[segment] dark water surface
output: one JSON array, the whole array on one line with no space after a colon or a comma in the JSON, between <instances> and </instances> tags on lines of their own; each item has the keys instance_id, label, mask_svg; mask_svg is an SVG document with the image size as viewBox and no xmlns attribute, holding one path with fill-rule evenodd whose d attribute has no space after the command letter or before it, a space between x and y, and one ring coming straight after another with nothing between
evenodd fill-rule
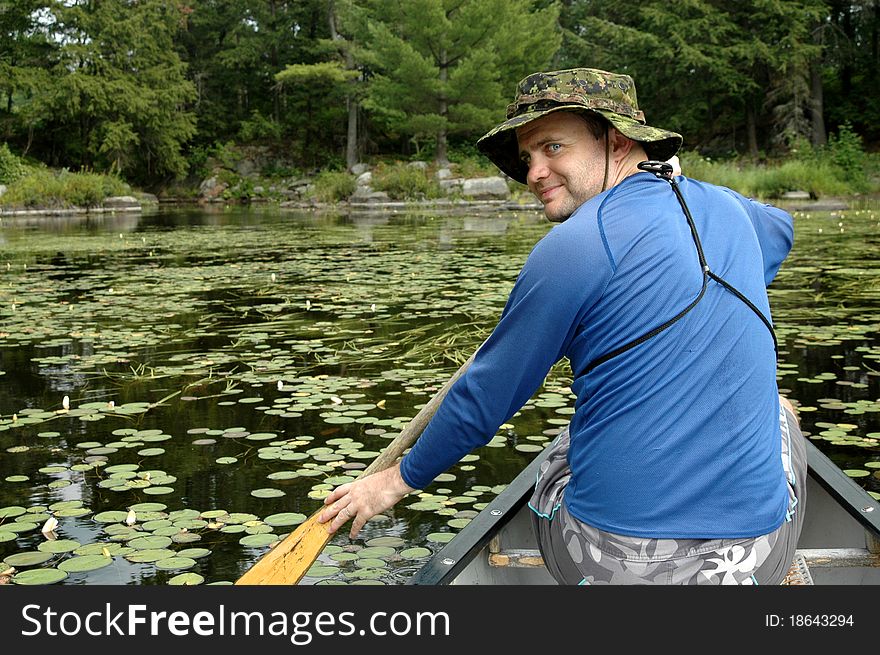
<instances>
[{"instance_id":1,"label":"dark water surface","mask_svg":"<svg viewBox=\"0 0 880 655\"><path fill-rule=\"evenodd\" d=\"M318 508L326 492L368 464L481 342L497 318L527 252L550 226L532 211L454 215L439 212L325 213L238 209L165 209L146 215L1 219L0 234L0 555L19 571L57 568L67 573L61 584L152 584L233 582L277 539ZM797 244L770 291L781 349L779 385L801 406L804 428L823 450L870 492L880 492L880 427L878 423L878 211L869 206L845 212L797 215ZM355 542L336 536L307 583L401 583L506 484L565 423L571 407L566 365L559 365L530 403L499 431L492 443L449 471L420 495L405 499L385 518L371 522ZM39 530L50 517L59 522L52 543Z\"/></svg>"}]
</instances>

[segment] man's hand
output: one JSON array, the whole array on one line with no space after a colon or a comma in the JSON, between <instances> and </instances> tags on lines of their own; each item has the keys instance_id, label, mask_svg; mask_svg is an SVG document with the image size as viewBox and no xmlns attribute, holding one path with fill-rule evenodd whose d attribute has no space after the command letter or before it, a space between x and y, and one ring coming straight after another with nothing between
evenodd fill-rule
<instances>
[{"instance_id":1,"label":"man's hand","mask_svg":"<svg viewBox=\"0 0 880 655\"><path fill-rule=\"evenodd\" d=\"M398 463L384 470L339 486L324 499L325 508L318 519L318 523L328 523L327 528L328 533L333 534L350 519L353 519L350 535L352 539L356 538L362 528L370 518L389 509L405 496L415 490L403 481Z\"/></svg>"},{"instance_id":2,"label":"man's hand","mask_svg":"<svg viewBox=\"0 0 880 655\"><path fill-rule=\"evenodd\" d=\"M681 175L682 173L681 165L678 156L674 156L666 161L674 168L672 173L673 177Z\"/></svg>"}]
</instances>

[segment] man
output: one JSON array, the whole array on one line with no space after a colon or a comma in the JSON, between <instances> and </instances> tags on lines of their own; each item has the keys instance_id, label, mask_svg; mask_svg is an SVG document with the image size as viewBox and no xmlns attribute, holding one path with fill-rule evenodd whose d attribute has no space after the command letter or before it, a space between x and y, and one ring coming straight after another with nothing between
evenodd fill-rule
<instances>
[{"instance_id":1,"label":"man","mask_svg":"<svg viewBox=\"0 0 880 655\"><path fill-rule=\"evenodd\" d=\"M464 376L456 383L417 443L396 467L339 487L327 499L322 518L333 532L351 517L353 538L370 517L385 510L484 443L536 392L552 365L565 356L572 367L575 411L569 427L552 445L530 504L544 560L557 582L570 584L779 584L790 566L803 515L806 466L803 441L792 409L781 406L776 384L775 344L766 289L792 247L792 218L781 210L751 201L730 190L667 174L661 165L680 149L681 135L646 125L631 77L584 68L534 74L521 81L507 120L479 140L478 147L508 176L525 184L541 200L547 218L558 223L531 251L497 325ZM646 160L655 161L646 172L638 167Z\"/></svg>"}]
</instances>

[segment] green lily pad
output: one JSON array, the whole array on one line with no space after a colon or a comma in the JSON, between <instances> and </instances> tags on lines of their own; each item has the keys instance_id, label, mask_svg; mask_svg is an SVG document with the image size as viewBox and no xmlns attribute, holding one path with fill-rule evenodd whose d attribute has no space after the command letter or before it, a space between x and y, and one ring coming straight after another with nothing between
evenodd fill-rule
<instances>
[{"instance_id":1,"label":"green lily pad","mask_svg":"<svg viewBox=\"0 0 880 655\"><path fill-rule=\"evenodd\" d=\"M6 507L0 508L0 520L20 516L26 512L26 508L19 506L8 506Z\"/></svg>"},{"instance_id":2,"label":"green lily pad","mask_svg":"<svg viewBox=\"0 0 880 655\"><path fill-rule=\"evenodd\" d=\"M163 495L173 493L174 491L173 487L163 486L157 486L153 487L148 487L143 489L143 493L150 495Z\"/></svg>"},{"instance_id":3,"label":"green lily pad","mask_svg":"<svg viewBox=\"0 0 880 655\"><path fill-rule=\"evenodd\" d=\"M186 557L175 556L160 560L155 563L156 567L161 570L173 570L186 569L196 565L196 560Z\"/></svg>"},{"instance_id":4,"label":"green lily pad","mask_svg":"<svg viewBox=\"0 0 880 655\"><path fill-rule=\"evenodd\" d=\"M110 565L113 561L112 557L107 557L103 555L86 555L82 556L76 556L60 563L57 568L68 573L85 572L96 570Z\"/></svg>"},{"instance_id":5,"label":"green lily pad","mask_svg":"<svg viewBox=\"0 0 880 655\"><path fill-rule=\"evenodd\" d=\"M148 448L137 451L137 454L142 456L147 457L157 456L165 453L165 448L154 447L156 448Z\"/></svg>"},{"instance_id":6,"label":"green lily pad","mask_svg":"<svg viewBox=\"0 0 880 655\"><path fill-rule=\"evenodd\" d=\"M250 547L261 547L273 544L279 540L279 536L272 533L264 533L262 534L254 534L243 537L239 540L239 544Z\"/></svg>"},{"instance_id":7,"label":"green lily pad","mask_svg":"<svg viewBox=\"0 0 880 655\"><path fill-rule=\"evenodd\" d=\"M207 548L186 548L178 551L177 555L181 557L186 557L194 559L199 559L207 556L211 554L211 550Z\"/></svg>"},{"instance_id":8,"label":"green lily pad","mask_svg":"<svg viewBox=\"0 0 880 655\"><path fill-rule=\"evenodd\" d=\"M175 551L164 548L155 548L151 549L135 550L128 553L124 556L126 560L137 563L144 563L155 562L172 557L176 555Z\"/></svg>"},{"instance_id":9,"label":"green lily pad","mask_svg":"<svg viewBox=\"0 0 880 655\"><path fill-rule=\"evenodd\" d=\"M432 550L422 547L413 547L402 550L399 554L403 559L422 559L428 557L432 554Z\"/></svg>"},{"instance_id":10,"label":"green lily pad","mask_svg":"<svg viewBox=\"0 0 880 655\"><path fill-rule=\"evenodd\" d=\"M128 511L116 510L110 510L108 511L101 512L93 516L94 520L100 523L124 523L128 515Z\"/></svg>"},{"instance_id":11,"label":"green lily pad","mask_svg":"<svg viewBox=\"0 0 880 655\"><path fill-rule=\"evenodd\" d=\"M436 543L447 543L453 539L456 535L455 533L441 532L435 532L427 535L426 539L431 542Z\"/></svg>"},{"instance_id":12,"label":"green lily pad","mask_svg":"<svg viewBox=\"0 0 880 655\"><path fill-rule=\"evenodd\" d=\"M270 488L260 488L260 489L251 490L250 494L255 497L260 498L272 498L285 496L286 492L278 489Z\"/></svg>"},{"instance_id":13,"label":"green lily pad","mask_svg":"<svg viewBox=\"0 0 880 655\"><path fill-rule=\"evenodd\" d=\"M173 577L168 580L168 585L182 585L187 586L198 585L204 582L205 578L200 574L192 572L189 572L180 574Z\"/></svg>"},{"instance_id":14,"label":"green lily pad","mask_svg":"<svg viewBox=\"0 0 880 655\"><path fill-rule=\"evenodd\" d=\"M62 540L46 541L38 545L37 549L42 552L55 554L74 551L81 546L81 543L75 540L67 539Z\"/></svg>"},{"instance_id":15,"label":"green lily pad","mask_svg":"<svg viewBox=\"0 0 880 655\"><path fill-rule=\"evenodd\" d=\"M296 525L304 522L307 518L305 514L297 513L280 513L267 516L264 520L264 522L269 525L275 527Z\"/></svg>"},{"instance_id":16,"label":"green lily pad","mask_svg":"<svg viewBox=\"0 0 880 655\"><path fill-rule=\"evenodd\" d=\"M44 563L53 557L53 553L38 551L27 551L10 555L2 561L8 566L19 568L38 565Z\"/></svg>"},{"instance_id":17,"label":"green lily pad","mask_svg":"<svg viewBox=\"0 0 880 655\"><path fill-rule=\"evenodd\" d=\"M150 536L137 537L127 542L127 545L136 549L161 549L166 547L173 543L170 537L152 535Z\"/></svg>"},{"instance_id":18,"label":"green lily pad","mask_svg":"<svg viewBox=\"0 0 880 655\"><path fill-rule=\"evenodd\" d=\"M45 585L57 583L69 576L68 573L62 570L54 568L39 568L20 572L15 575L11 579L13 583L21 585Z\"/></svg>"}]
</instances>

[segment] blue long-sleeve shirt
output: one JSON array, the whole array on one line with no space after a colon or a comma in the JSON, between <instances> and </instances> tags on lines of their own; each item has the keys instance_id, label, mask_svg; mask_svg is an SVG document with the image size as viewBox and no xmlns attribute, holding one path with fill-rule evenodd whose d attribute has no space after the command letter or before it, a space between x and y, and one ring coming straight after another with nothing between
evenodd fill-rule
<instances>
[{"instance_id":1,"label":"blue long-sleeve shirt","mask_svg":"<svg viewBox=\"0 0 880 655\"><path fill-rule=\"evenodd\" d=\"M572 476L564 497L569 510L577 518L602 530L635 536L665 538L751 537L776 530L784 518L788 497L781 461L775 357L771 333L751 309L713 280L700 303L666 331L583 374L590 361L641 336L676 315L698 296L703 281L695 244L681 208L667 182L641 172L585 203L569 219L553 228L532 250L517 280L498 324L463 377L457 382L414 447L401 462L401 473L407 484L420 489L476 447L483 445L539 389L551 367L564 356L571 363L575 401L569 457ZM770 312L766 289L791 247L793 235L792 217L780 209L750 201L731 190L679 177L679 185L696 223L709 267L746 296L769 320Z\"/></svg>"}]
</instances>

